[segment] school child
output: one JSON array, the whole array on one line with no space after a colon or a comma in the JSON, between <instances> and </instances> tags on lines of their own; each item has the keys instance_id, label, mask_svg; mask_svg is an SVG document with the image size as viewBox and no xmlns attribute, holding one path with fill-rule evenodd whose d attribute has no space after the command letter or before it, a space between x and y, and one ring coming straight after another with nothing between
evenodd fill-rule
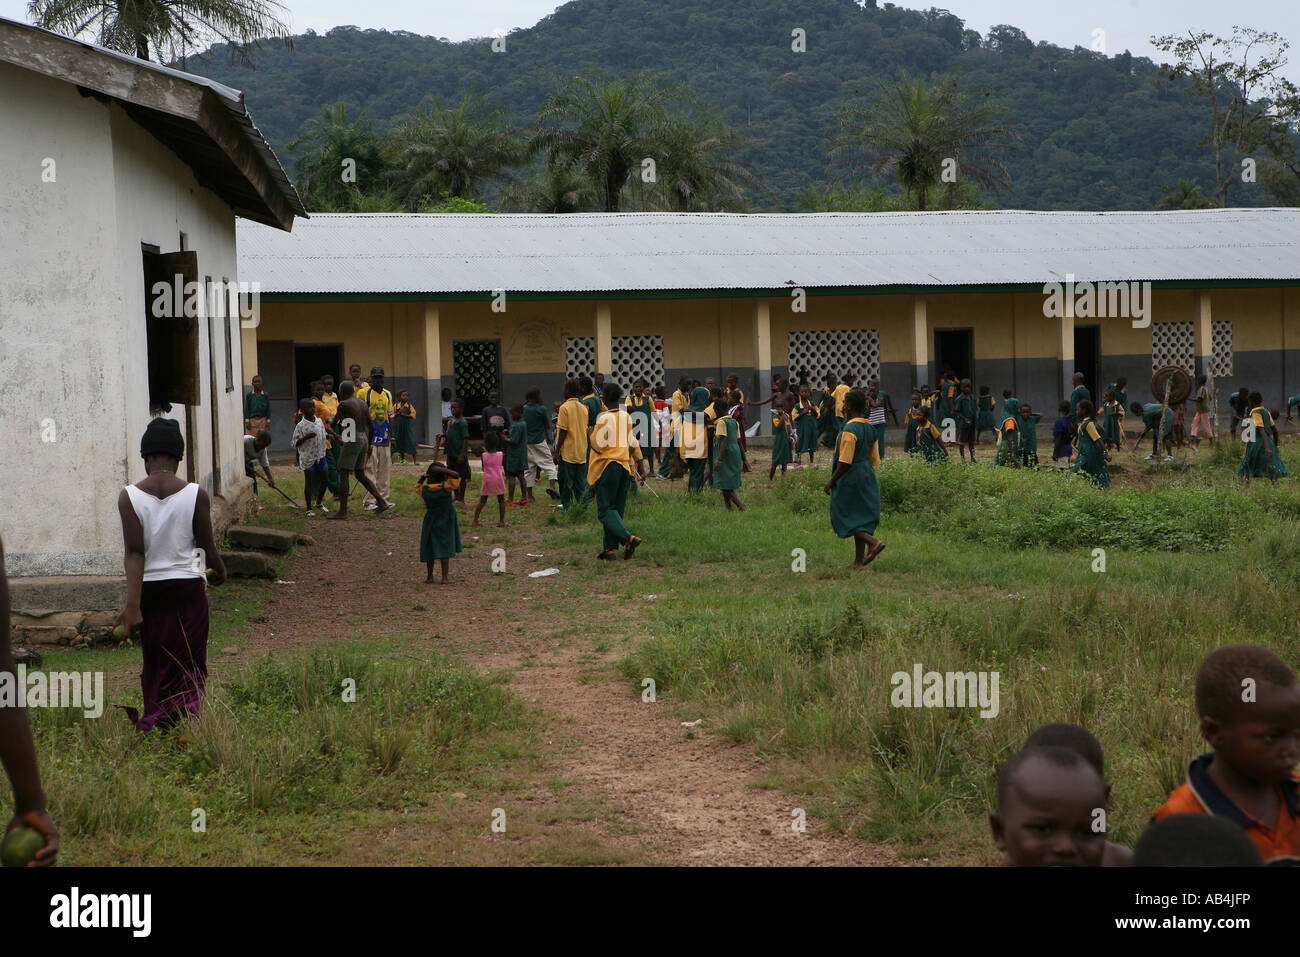
<instances>
[{"instance_id":1,"label":"school child","mask_svg":"<svg viewBox=\"0 0 1300 957\"><path fill-rule=\"evenodd\" d=\"M844 398L853 387L856 378L851 373L842 376L839 384L835 386L832 392L835 404L836 431L842 430L845 419L845 413L843 405Z\"/></svg>"},{"instance_id":2,"label":"school child","mask_svg":"<svg viewBox=\"0 0 1300 957\"><path fill-rule=\"evenodd\" d=\"M506 527L505 517L506 491L504 475L504 454L500 450L500 441L497 431L489 429L484 435L481 457L482 479L480 499L475 511L472 524L476 526L480 525L479 517L489 496L495 495L498 502L499 518L498 527Z\"/></svg>"},{"instance_id":3,"label":"school child","mask_svg":"<svg viewBox=\"0 0 1300 957\"><path fill-rule=\"evenodd\" d=\"M1212 448L1216 439L1211 428L1210 415L1210 396L1208 388L1208 379L1206 375L1202 374L1197 376L1196 381L1197 388L1194 397L1194 416L1190 432L1191 443L1193 451L1198 451L1202 433L1207 436ZM1290 410L1288 405L1288 420Z\"/></svg>"},{"instance_id":4,"label":"school child","mask_svg":"<svg viewBox=\"0 0 1300 957\"><path fill-rule=\"evenodd\" d=\"M1249 395L1251 391L1246 387L1242 387L1238 392L1228 398L1228 402L1232 411L1231 424L1231 430L1237 438L1241 437L1240 427L1250 411Z\"/></svg>"},{"instance_id":5,"label":"school child","mask_svg":"<svg viewBox=\"0 0 1300 957\"><path fill-rule=\"evenodd\" d=\"M881 515L879 487L874 468L880 461L873 431L866 417L866 396L862 391L852 390L845 396L845 408L849 417L838 437L833 471L823 490L830 497L830 520L832 528L839 538L855 538L855 567L866 567L884 550L885 544L874 536Z\"/></svg>"},{"instance_id":6,"label":"school child","mask_svg":"<svg viewBox=\"0 0 1300 957\"><path fill-rule=\"evenodd\" d=\"M885 452L886 409L885 404L885 399L879 391L878 383L874 382L868 386L867 395L868 420L871 425L876 437L879 457L883 459Z\"/></svg>"},{"instance_id":7,"label":"school child","mask_svg":"<svg viewBox=\"0 0 1300 957\"><path fill-rule=\"evenodd\" d=\"M633 436L630 417L622 406L622 387L613 381L605 386L602 397L606 411L601 414L591 434L591 457L586 478L588 487L593 488L598 518L603 528L603 550L596 556L600 560L615 560L617 549L622 546L624 560L630 560L643 539L630 533L623 522L628 494L638 472L634 462L640 455L640 448Z\"/></svg>"},{"instance_id":8,"label":"school child","mask_svg":"<svg viewBox=\"0 0 1300 957\"><path fill-rule=\"evenodd\" d=\"M976 422L978 414L975 399L972 393L972 385L969 379L962 379L960 385L960 391L954 401L954 416L957 422L957 442L960 456L963 462L968 451L971 463L975 464L975 448L977 444L977 431Z\"/></svg>"},{"instance_id":9,"label":"school child","mask_svg":"<svg viewBox=\"0 0 1300 957\"><path fill-rule=\"evenodd\" d=\"M936 404L932 408L932 417L931 421L937 423L938 427L943 428L945 420L954 417L955 409L955 399L959 386L959 382L951 369L945 369L941 375Z\"/></svg>"},{"instance_id":10,"label":"school child","mask_svg":"<svg viewBox=\"0 0 1300 957\"><path fill-rule=\"evenodd\" d=\"M1174 416L1172 435L1171 438L1175 447L1180 448L1184 447L1186 443L1183 424L1184 407L1184 403L1178 403L1170 406Z\"/></svg>"},{"instance_id":11,"label":"school child","mask_svg":"<svg viewBox=\"0 0 1300 957\"><path fill-rule=\"evenodd\" d=\"M921 417L916 426L915 433L916 448L930 464L945 460L949 457L947 447L942 438L941 430L933 423L929 421L927 412L921 408L920 413Z\"/></svg>"},{"instance_id":12,"label":"school child","mask_svg":"<svg viewBox=\"0 0 1300 957\"><path fill-rule=\"evenodd\" d=\"M736 421L739 429L742 470L746 472L752 471L747 458L747 437L745 433L748 426L746 411L746 404L744 391L740 389L738 375L733 373L727 375L724 396L729 397L734 394L739 396L739 400L731 402L732 408L729 413Z\"/></svg>"},{"instance_id":13,"label":"school child","mask_svg":"<svg viewBox=\"0 0 1300 957\"><path fill-rule=\"evenodd\" d=\"M835 419L835 400L832 390L837 386L837 378L829 373L825 378L825 387L817 404L819 441L824 446L830 448L834 447L838 430Z\"/></svg>"},{"instance_id":14,"label":"school child","mask_svg":"<svg viewBox=\"0 0 1300 957\"><path fill-rule=\"evenodd\" d=\"M307 507L307 516L314 517L317 508L327 512L321 501L326 488L326 434L323 422L315 413L314 399L305 398L300 401L299 409L301 416L292 433L291 441L297 452L298 465L304 475L304 501ZM318 503L313 508L313 499Z\"/></svg>"},{"instance_id":15,"label":"school child","mask_svg":"<svg viewBox=\"0 0 1300 957\"><path fill-rule=\"evenodd\" d=\"M1122 445L1124 408L1120 405L1113 389L1109 389L1105 392L1102 410L1102 419L1101 432L1103 444L1107 449L1117 448Z\"/></svg>"},{"instance_id":16,"label":"school child","mask_svg":"<svg viewBox=\"0 0 1300 957\"><path fill-rule=\"evenodd\" d=\"M811 388L806 382L799 386L799 396L792 413L797 435L797 443L794 456L800 460L804 453L808 454L810 467L814 465L815 452L817 444L817 422L816 411L811 400Z\"/></svg>"},{"instance_id":17,"label":"school child","mask_svg":"<svg viewBox=\"0 0 1300 957\"><path fill-rule=\"evenodd\" d=\"M565 398L560 408L556 421L554 454L558 467L560 502L563 509L568 510L571 505L581 505L586 501L588 488L586 478L589 461L589 409L579 397L579 392L584 388L585 380L567 380L564 387Z\"/></svg>"},{"instance_id":18,"label":"school child","mask_svg":"<svg viewBox=\"0 0 1300 957\"><path fill-rule=\"evenodd\" d=\"M1065 723L1056 723L1043 726L1031 733L1024 743L1023 748L1042 746L1062 747L1075 752L1094 768L1099 776L1105 779L1103 750L1098 739L1082 726ZM1107 840L1104 848L1101 867L1133 866L1134 852L1125 846ZM1110 782L1104 782L1108 803L1112 788Z\"/></svg>"},{"instance_id":19,"label":"school child","mask_svg":"<svg viewBox=\"0 0 1300 957\"><path fill-rule=\"evenodd\" d=\"M869 394L874 389L879 399L886 414L892 422L894 427L899 427L900 423L897 417L896 410L888 393L884 392L881 388L881 384L878 377L874 377L868 381L868 390ZM880 451L883 456L883 444Z\"/></svg>"},{"instance_id":20,"label":"school child","mask_svg":"<svg viewBox=\"0 0 1300 957\"><path fill-rule=\"evenodd\" d=\"M1078 440L1078 457L1071 471L1086 475L1102 488L1108 488L1112 485L1107 463L1112 459L1102 440L1102 434L1095 421L1092 403L1083 399L1076 407L1080 420L1077 436Z\"/></svg>"},{"instance_id":21,"label":"school child","mask_svg":"<svg viewBox=\"0 0 1300 957\"><path fill-rule=\"evenodd\" d=\"M917 444L916 435L918 426L924 415L920 390L913 390L911 394L911 403L905 414L904 423L905 428L903 446L904 452L909 454L917 451Z\"/></svg>"},{"instance_id":22,"label":"school child","mask_svg":"<svg viewBox=\"0 0 1300 957\"><path fill-rule=\"evenodd\" d=\"M1173 411L1164 407L1159 403L1151 403L1141 404L1134 402L1131 406L1131 411L1140 418L1147 430L1151 431L1153 438L1152 454L1146 456L1145 461L1151 461L1157 458L1162 438L1166 456L1164 462L1173 462L1171 439L1173 428ZM1163 419L1163 431L1161 427Z\"/></svg>"},{"instance_id":23,"label":"school child","mask_svg":"<svg viewBox=\"0 0 1300 957\"><path fill-rule=\"evenodd\" d=\"M791 436L793 425L790 414L783 399L778 398L773 402L772 419L773 436L772 441L771 464L769 474L769 487L779 466L784 477L787 467L793 460Z\"/></svg>"},{"instance_id":24,"label":"school child","mask_svg":"<svg viewBox=\"0 0 1300 957\"><path fill-rule=\"evenodd\" d=\"M746 509L736 494L742 483L742 457L739 438L739 424L734 414L740 403L740 393L734 390L730 395L730 407L723 401L714 406L718 413L713 424L714 444L713 487L721 492L724 504L729 511L734 506L742 512ZM788 459L788 430L786 436L786 454Z\"/></svg>"},{"instance_id":25,"label":"school child","mask_svg":"<svg viewBox=\"0 0 1300 957\"><path fill-rule=\"evenodd\" d=\"M1075 372L1072 377L1074 387L1069 398L1070 411L1069 416L1077 429L1080 419L1077 410L1077 406L1080 401L1092 401L1090 390L1084 384L1084 375L1080 372Z\"/></svg>"},{"instance_id":26,"label":"school child","mask_svg":"<svg viewBox=\"0 0 1300 957\"><path fill-rule=\"evenodd\" d=\"M404 464L407 455L411 456L412 465L416 463L417 455L417 445L415 440L414 423L416 416L416 411L409 398L409 390L399 390L394 410L394 450L399 458L399 463Z\"/></svg>"},{"instance_id":27,"label":"school child","mask_svg":"<svg viewBox=\"0 0 1300 957\"><path fill-rule=\"evenodd\" d=\"M659 473L660 479L671 479L674 468L684 462L680 451L681 433L681 413L689 406L692 387L692 378L684 375L679 378L679 384L671 399L671 405L669 419L669 446L667 451L661 458Z\"/></svg>"},{"instance_id":28,"label":"school child","mask_svg":"<svg viewBox=\"0 0 1300 957\"><path fill-rule=\"evenodd\" d=\"M453 493L462 485L460 471L432 462L415 487L426 509L421 528L420 559L427 567L426 584L434 584L433 570L435 560L441 564L441 584L449 584L449 560L463 550Z\"/></svg>"},{"instance_id":29,"label":"school child","mask_svg":"<svg viewBox=\"0 0 1300 957\"><path fill-rule=\"evenodd\" d=\"M626 405L641 452L641 459L638 463L638 473L644 468L653 471L654 417L655 408L653 398L647 393L648 383L644 378L639 378L633 384L633 393L626 398Z\"/></svg>"},{"instance_id":30,"label":"school child","mask_svg":"<svg viewBox=\"0 0 1300 957\"><path fill-rule=\"evenodd\" d=\"M317 414L322 418L326 428L327 438L326 463L327 473L327 486L335 501L339 501L340 483L338 464L341 448L341 439L334 428L334 423L340 399L334 391L334 377L328 373L321 376L322 392L316 399Z\"/></svg>"},{"instance_id":31,"label":"school child","mask_svg":"<svg viewBox=\"0 0 1300 957\"><path fill-rule=\"evenodd\" d=\"M1069 469L1075 456L1074 439L1075 434L1068 416L1068 401L1063 400L1059 407L1059 416L1053 428L1053 465L1059 469Z\"/></svg>"},{"instance_id":32,"label":"school child","mask_svg":"<svg viewBox=\"0 0 1300 957\"><path fill-rule=\"evenodd\" d=\"M1007 397L1003 407L1002 418L999 429L1000 439L997 449L995 460L995 464L999 466L1013 466L1018 464L1020 457L1018 441L1019 423L1019 405L1017 400Z\"/></svg>"},{"instance_id":33,"label":"school child","mask_svg":"<svg viewBox=\"0 0 1300 957\"><path fill-rule=\"evenodd\" d=\"M994 399L990 393L990 388L986 385L980 385L977 403L976 440L985 431L991 431L996 435L996 428L994 414Z\"/></svg>"},{"instance_id":34,"label":"school child","mask_svg":"<svg viewBox=\"0 0 1300 957\"><path fill-rule=\"evenodd\" d=\"M530 502L534 500L534 486L540 476L545 475L547 482L546 492L554 499L559 500L559 494L555 487L559 471L554 462L548 435L552 432L550 414L543 402L541 389L534 387L527 391L523 408L523 420L526 426L529 466L527 473L527 497Z\"/></svg>"},{"instance_id":35,"label":"school child","mask_svg":"<svg viewBox=\"0 0 1300 957\"><path fill-rule=\"evenodd\" d=\"M470 468L468 464L469 429L467 421L463 415L463 403L458 399L451 402L452 419L446 434L446 442L447 466L456 470L461 480L455 488L455 500L463 503L466 489L470 481Z\"/></svg>"},{"instance_id":36,"label":"school child","mask_svg":"<svg viewBox=\"0 0 1300 957\"><path fill-rule=\"evenodd\" d=\"M936 411L937 398L937 394L932 393L928 385L923 383L919 388L921 396L921 407L926 410L928 418L933 419Z\"/></svg>"},{"instance_id":37,"label":"school child","mask_svg":"<svg viewBox=\"0 0 1300 957\"><path fill-rule=\"evenodd\" d=\"M1127 381L1126 377L1120 376L1108 387L1107 391L1114 391L1116 399L1122 409L1127 409L1129 406L1126 389L1127 385Z\"/></svg>"},{"instance_id":38,"label":"school child","mask_svg":"<svg viewBox=\"0 0 1300 957\"><path fill-rule=\"evenodd\" d=\"M667 446L669 433L668 422L670 413L666 387L658 386L653 391L653 404L654 408L652 423L654 441L652 441L650 466L646 474L663 478L658 474L656 462L664 456L664 450Z\"/></svg>"},{"instance_id":39,"label":"school child","mask_svg":"<svg viewBox=\"0 0 1300 957\"><path fill-rule=\"evenodd\" d=\"M528 504L526 477L528 470L527 426L523 421L523 406L515 405L510 409L511 425L507 434L504 461L504 469L508 485L507 498L507 505L524 506ZM516 482L519 489L519 499L514 499Z\"/></svg>"},{"instance_id":40,"label":"school child","mask_svg":"<svg viewBox=\"0 0 1300 957\"><path fill-rule=\"evenodd\" d=\"M452 392L451 388L443 388L441 391L441 411L442 429L444 436L452 420L452 412L451 408Z\"/></svg>"},{"instance_id":41,"label":"school child","mask_svg":"<svg viewBox=\"0 0 1300 957\"><path fill-rule=\"evenodd\" d=\"M703 490L710 445L707 434L708 423L705 412L709 405L709 392L704 386L693 388L690 405L681 413L681 454L689 473L688 492L694 494Z\"/></svg>"},{"instance_id":42,"label":"school child","mask_svg":"<svg viewBox=\"0 0 1300 957\"><path fill-rule=\"evenodd\" d=\"M1251 478L1265 477L1274 480L1289 474L1279 454L1273 430L1273 418L1269 411L1262 406L1262 395L1258 392L1251 392L1249 396L1250 412L1247 420L1251 425L1244 430L1243 438L1246 442L1244 454L1236 474L1244 479L1248 487Z\"/></svg>"},{"instance_id":43,"label":"school child","mask_svg":"<svg viewBox=\"0 0 1300 957\"><path fill-rule=\"evenodd\" d=\"M1017 440L1018 459L1021 466L1025 468L1037 468L1038 464L1037 445L1037 425L1042 416L1038 414L1034 414L1030 405L1026 403L1020 405L1018 410L1019 414L1017 424L1018 433Z\"/></svg>"},{"instance_id":44,"label":"school child","mask_svg":"<svg viewBox=\"0 0 1300 957\"><path fill-rule=\"evenodd\" d=\"M1264 862L1259 850L1240 827L1225 818L1188 814L1176 814L1150 824L1139 838L1133 852L1133 867L1231 867L1262 866Z\"/></svg>"},{"instance_id":45,"label":"school child","mask_svg":"<svg viewBox=\"0 0 1300 957\"><path fill-rule=\"evenodd\" d=\"M1106 807L1107 790L1101 774L1076 751L1063 747L1039 745L1022 749L1004 763L997 778L997 809L988 817L996 847L1004 853L1003 866L1072 866L1101 867L1107 843L1104 830L1096 830L1096 810Z\"/></svg>"},{"instance_id":46,"label":"school child","mask_svg":"<svg viewBox=\"0 0 1300 957\"><path fill-rule=\"evenodd\" d=\"M1292 769L1298 757L1296 731L1300 724L1300 686L1292 669L1274 653L1257 645L1237 644L1218 648L1204 659L1195 678L1195 705L1202 736L1213 750L1191 761L1186 782L1175 789L1153 815L1156 821L1178 814L1209 814L1238 824L1258 848L1266 864L1300 864L1300 779Z\"/></svg>"}]
</instances>

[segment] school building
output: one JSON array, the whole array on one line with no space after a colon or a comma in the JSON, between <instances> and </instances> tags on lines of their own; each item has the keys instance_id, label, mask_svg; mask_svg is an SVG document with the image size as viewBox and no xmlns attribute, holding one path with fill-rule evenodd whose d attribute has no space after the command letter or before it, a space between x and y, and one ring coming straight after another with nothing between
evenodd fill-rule
<instances>
[{"instance_id":1,"label":"school building","mask_svg":"<svg viewBox=\"0 0 1300 957\"><path fill-rule=\"evenodd\" d=\"M241 93L211 81L7 19L0 19L0 218L5 232L0 254L0 435L20 466L0 488L0 512L8 575L29 580L83 575L105 584L104 607L122 606L123 546L117 500L122 488L145 477L138 444L149 420L160 412L177 419L187 440L182 475L209 491L218 528L235 512L250 483L244 474L239 313L212 314L204 293L238 280L235 218L254 220L270 232L286 231L305 211L286 175L246 110ZM38 610L65 609L80 598L66 591L47 591L30 600ZM14 585L14 608L31 607L28 589ZM190 296L154 296L157 282Z\"/></svg>"},{"instance_id":2,"label":"school building","mask_svg":"<svg viewBox=\"0 0 1300 957\"><path fill-rule=\"evenodd\" d=\"M766 398L774 375L805 368L817 385L826 373L877 376L900 409L914 385L935 382L946 367L999 395L1004 388L1051 416L1079 370L1095 395L1119 374L1128 377L1130 401L1148 401L1152 369L1175 364L1214 375L1221 406L1241 384L1259 389L1271 405L1300 390L1300 209L1244 209L1110 213L991 211L861 214L318 215L288 233L241 221L238 231L241 277L261 283L256 327L243 329L244 368L260 372L272 397L276 444L285 445L295 400L324 371L341 377L350 363L384 367L389 387L410 389L424 441L437 427L440 391L449 387L474 414L494 387L511 406L537 385L547 402L558 401L564 378L599 371L627 386L638 376L672 390L682 373L702 380L736 371L749 398Z\"/></svg>"}]
</instances>

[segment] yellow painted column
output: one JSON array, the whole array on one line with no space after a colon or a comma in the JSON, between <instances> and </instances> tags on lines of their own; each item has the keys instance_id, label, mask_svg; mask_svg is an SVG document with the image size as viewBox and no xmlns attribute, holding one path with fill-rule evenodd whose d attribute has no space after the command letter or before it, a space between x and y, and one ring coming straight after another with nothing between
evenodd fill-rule
<instances>
[{"instance_id":1,"label":"yellow painted column","mask_svg":"<svg viewBox=\"0 0 1300 957\"><path fill-rule=\"evenodd\" d=\"M613 372L612 364L611 308L608 303L596 303L595 367L594 371L610 376Z\"/></svg>"},{"instance_id":2,"label":"yellow painted column","mask_svg":"<svg viewBox=\"0 0 1300 957\"><path fill-rule=\"evenodd\" d=\"M241 384L247 385L258 370L257 346L258 326L260 322L260 304L254 300L253 315L247 322L251 323L246 327L242 318L239 325L240 339L241 367L240 378Z\"/></svg>"},{"instance_id":3,"label":"yellow painted column","mask_svg":"<svg viewBox=\"0 0 1300 957\"><path fill-rule=\"evenodd\" d=\"M1059 386L1059 395L1068 397L1073 390L1073 382L1075 354L1074 347L1074 335L1075 325L1072 305L1073 301L1072 294L1060 319L1058 354ZM1097 396L1098 383L1087 383L1091 393Z\"/></svg>"},{"instance_id":4,"label":"yellow painted column","mask_svg":"<svg viewBox=\"0 0 1300 957\"><path fill-rule=\"evenodd\" d=\"M914 296L912 314L913 329L912 358L913 378L912 387L916 388L921 384L931 381L928 369L930 360L929 337L925 297Z\"/></svg>"},{"instance_id":5,"label":"yellow painted column","mask_svg":"<svg viewBox=\"0 0 1300 957\"><path fill-rule=\"evenodd\" d=\"M1208 375L1213 353L1211 299L1209 291L1201 290L1194 295L1194 341L1196 373Z\"/></svg>"},{"instance_id":6,"label":"yellow painted column","mask_svg":"<svg viewBox=\"0 0 1300 957\"><path fill-rule=\"evenodd\" d=\"M425 426L425 443L432 445L441 425L441 375L442 363L439 307L437 303L427 302L424 307L424 375L426 386L424 420Z\"/></svg>"},{"instance_id":7,"label":"yellow painted column","mask_svg":"<svg viewBox=\"0 0 1300 957\"><path fill-rule=\"evenodd\" d=\"M772 356L769 302L765 299L758 299L754 301L753 314L754 364L757 391L746 401L760 401L771 395L772 379ZM771 417L765 408L759 415L759 435L771 435Z\"/></svg>"}]
</instances>

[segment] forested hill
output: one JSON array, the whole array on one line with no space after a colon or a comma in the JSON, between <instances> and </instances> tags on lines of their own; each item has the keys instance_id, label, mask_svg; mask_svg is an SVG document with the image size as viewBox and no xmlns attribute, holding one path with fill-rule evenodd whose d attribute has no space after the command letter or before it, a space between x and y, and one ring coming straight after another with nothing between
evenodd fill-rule
<instances>
[{"instance_id":1,"label":"forested hill","mask_svg":"<svg viewBox=\"0 0 1300 957\"><path fill-rule=\"evenodd\" d=\"M265 42L253 69L235 65L224 46L189 60L188 69L245 91L251 113L284 162L291 162L284 149L324 105L346 100L350 110L363 109L382 126L431 95L449 106L473 88L507 107L522 125L531 124L556 75L573 75L597 64L612 76L648 67L714 105L750 140L741 156L766 188L753 198L757 209L794 208L800 194L828 183L828 135L837 99L877 93L873 78L958 71L973 85L986 85L1002 98L1006 117L1019 130L1023 145L1006 159L1013 183L998 205L1032 209L1150 209L1168 185L1181 178L1197 181L1213 195L1212 161L1207 147L1196 146L1209 124L1205 106L1185 98L1181 84L1157 83L1158 69L1150 60L1035 43L1015 27L996 27L983 37L947 11L864 7L845 0L574 0L532 27L509 33L504 54L492 52L489 39L452 43L409 33L342 28L295 37L293 51ZM792 51L792 30L806 31L806 53ZM1254 203L1256 196L1233 193L1229 203ZM1187 25L1171 19L1170 32Z\"/></svg>"}]
</instances>

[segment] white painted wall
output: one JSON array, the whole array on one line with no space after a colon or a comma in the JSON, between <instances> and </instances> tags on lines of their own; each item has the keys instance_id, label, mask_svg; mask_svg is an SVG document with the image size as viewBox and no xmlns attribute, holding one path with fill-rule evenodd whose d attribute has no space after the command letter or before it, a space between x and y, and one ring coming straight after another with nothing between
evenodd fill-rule
<instances>
[{"instance_id":1,"label":"white painted wall","mask_svg":"<svg viewBox=\"0 0 1300 957\"><path fill-rule=\"evenodd\" d=\"M233 212L218 197L196 184L191 170L115 105L80 95L73 86L6 64L0 64L0 211L0 438L11 453L9 478L0 484L0 526L10 575L119 575L122 571L122 545L116 500L121 487L144 476L138 443L149 418L145 310L141 243L155 243L163 253L178 250L181 231L198 255L200 277L237 279ZM210 492L229 493L243 483L241 365L237 319L233 334L233 390L226 392L223 332L200 318L201 407L196 411L195 476ZM214 456L210 405L209 342L216 339L220 444ZM55 182L42 182L42 161L55 160ZM213 461L221 464L221 489L213 488ZM54 426L55 442L42 441L42 424ZM184 409L172 412L184 429Z\"/></svg>"}]
</instances>

